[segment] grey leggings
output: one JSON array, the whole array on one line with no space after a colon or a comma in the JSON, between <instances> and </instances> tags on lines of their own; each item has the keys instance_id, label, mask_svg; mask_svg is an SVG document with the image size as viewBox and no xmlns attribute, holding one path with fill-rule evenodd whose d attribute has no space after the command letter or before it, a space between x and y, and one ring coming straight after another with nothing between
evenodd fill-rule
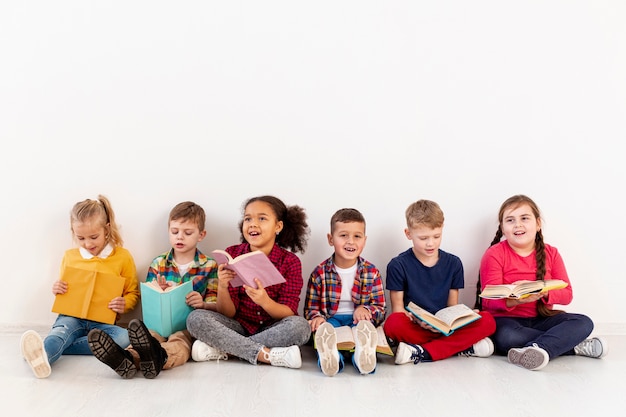
<instances>
[{"instance_id":1,"label":"grey leggings","mask_svg":"<svg viewBox=\"0 0 626 417\"><path fill-rule=\"evenodd\" d=\"M252 364L257 364L257 357L262 348L285 347L296 345L302 346L309 340L311 332L308 321L300 316L288 316L268 327L253 335L247 336L243 326L237 321L214 311L206 310L193 310L187 318L187 329L193 337L211 346L248 361Z\"/></svg>"}]
</instances>

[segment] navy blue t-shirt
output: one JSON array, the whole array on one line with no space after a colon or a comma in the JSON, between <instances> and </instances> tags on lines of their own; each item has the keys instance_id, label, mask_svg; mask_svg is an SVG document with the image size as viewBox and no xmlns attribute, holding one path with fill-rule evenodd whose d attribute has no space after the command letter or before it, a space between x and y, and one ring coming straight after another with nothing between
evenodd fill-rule
<instances>
[{"instance_id":1,"label":"navy blue t-shirt","mask_svg":"<svg viewBox=\"0 0 626 417\"><path fill-rule=\"evenodd\" d=\"M439 261L433 267L427 267L420 262L411 248L392 259L387 266L386 277L386 289L392 291L403 291L405 307L410 301L434 314L439 310L446 307L450 290L464 288L464 273L462 263L459 257L439 249Z\"/></svg>"}]
</instances>

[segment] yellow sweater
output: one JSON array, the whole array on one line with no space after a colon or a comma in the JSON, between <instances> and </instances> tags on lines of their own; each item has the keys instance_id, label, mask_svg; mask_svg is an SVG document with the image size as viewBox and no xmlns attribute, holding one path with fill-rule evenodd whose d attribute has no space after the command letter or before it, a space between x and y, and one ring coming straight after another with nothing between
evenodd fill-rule
<instances>
[{"instance_id":1,"label":"yellow sweater","mask_svg":"<svg viewBox=\"0 0 626 417\"><path fill-rule=\"evenodd\" d=\"M113 274L124 278L125 282L122 295L125 299L125 307L124 314L130 311L138 304L140 293L135 263L133 258L129 251L122 247L115 247L110 255L105 258L95 257L88 259L82 257L78 248L67 250L64 255L61 265L61 271L68 267Z\"/></svg>"}]
</instances>

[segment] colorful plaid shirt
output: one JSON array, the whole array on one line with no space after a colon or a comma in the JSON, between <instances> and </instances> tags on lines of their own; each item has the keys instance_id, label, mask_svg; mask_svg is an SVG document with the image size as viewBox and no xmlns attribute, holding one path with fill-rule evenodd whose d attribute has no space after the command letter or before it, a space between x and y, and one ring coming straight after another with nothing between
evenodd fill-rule
<instances>
[{"instance_id":1,"label":"colorful plaid shirt","mask_svg":"<svg viewBox=\"0 0 626 417\"><path fill-rule=\"evenodd\" d=\"M326 318L332 317L337 311L342 290L342 283L335 267L333 255L315 268L311 274L308 282L304 308L304 317L309 320L318 316ZM370 310L374 323L377 327L384 321L386 304L381 274L374 265L359 256L357 268L351 291L352 299L355 307L364 306Z\"/></svg>"},{"instance_id":2,"label":"colorful plaid shirt","mask_svg":"<svg viewBox=\"0 0 626 417\"><path fill-rule=\"evenodd\" d=\"M160 255L153 260L148 271L146 282L157 279L157 274L163 277L168 281L174 282L178 284L193 280L193 290L199 293L203 298L205 302L216 302L217 298L217 287L218 283L217 272L217 263L213 259L208 257L196 249L194 260L191 264L188 271L181 277L177 266L174 261L173 254L173 249Z\"/></svg>"},{"instance_id":3,"label":"colorful plaid shirt","mask_svg":"<svg viewBox=\"0 0 626 417\"><path fill-rule=\"evenodd\" d=\"M285 279L285 283L270 286L265 288L268 295L271 299L290 308L296 316L303 284L301 261L295 254L275 244L268 257ZM264 328L273 324L279 320L274 319L263 309L249 298L242 286L234 288L229 285L229 292L236 310L235 318L249 334L255 334ZM247 242L231 246L225 249L233 258L242 254L250 252L250 246Z\"/></svg>"}]
</instances>

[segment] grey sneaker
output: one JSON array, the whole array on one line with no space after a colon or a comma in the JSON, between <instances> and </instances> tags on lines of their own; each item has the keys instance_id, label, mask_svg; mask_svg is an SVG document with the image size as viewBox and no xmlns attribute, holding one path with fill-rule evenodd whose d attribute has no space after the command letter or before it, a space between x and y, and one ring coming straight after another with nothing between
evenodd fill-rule
<instances>
[{"instance_id":1,"label":"grey sneaker","mask_svg":"<svg viewBox=\"0 0 626 417\"><path fill-rule=\"evenodd\" d=\"M536 344L531 346L520 348L513 348L508 351L508 361L513 364L529 370L538 370L546 366L549 361L549 356L547 352Z\"/></svg>"},{"instance_id":2,"label":"grey sneaker","mask_svg":"<svg viewBox=\"0 0 626 417\"><path fill-rule=\"evenodd\" d=\"M376 347L378 343L378 338L376 330L373 324L366 320L360 320L356 326L352 328L355 342L354 362L359 371L362 375L373 373L375 371L377 362L376 353Z\"/></svg>"},{"instance_id":3,"label":"grey sneaker","mask_svg":"<svg viewBox=\"0 0 626 417\"><path fill-rule=\"evenodd\" d=\"M411 362L418 364L424 360L424 349L420 345L416 345L403 342L400 342L397 349L395 357L395 363L399 365L404 364Z\"/></svg>"},{"instance_id":4,"label":"grey sneaker","mask_svg":"<svg viewBox=\"0 0 626 417\"><path fill-rule=\"evenodd\" d=\"M470 348L458 353L457 356L472 357L487 357L491 356L494 352L494 345L491 339L489 337L482 339L476 343Z\"/></svg>"},{"instance_id":5,"label":"grey sneaker","mask_svg":"<svg viewBox=\"0 0 626 417\"><path fill-rule=\"evenodd\" d=\"M337 348L337 337L335 329L330 323L325 322L319 326L315 333L315 344L319 359L319 365L324 375L332 377L338 373L340 368L339 355Z\"/></svg>"},{"instance_id":6,"label":"grey sneaker","mask_svg":"<svg viewBox=\"0 0 626 417\"><path fill-rule=\"evenodd\" d=\"M584 356L594 358L602 358L608 354L608 344L606 340L602 338L596 337L592 337L594 338L587 339L581 342L573 348L576 355Z\"/></svg>"},{"instance_id":7,"label":"grey sneaker","mask_svg":"<svg viewBox=\"0 0 626 417\"><path fill-rule=\"evenodd\" d=\"M269 354L269 360L271 365L276 366L280 366L290 368L300 368L302 363L301 359L300 348L296 345L286 347L281 347L271 348Z\"/></svg>"},{"instance_id":8,"label":"grey sneaker","mask_svg":"<svg viewBox=\"0 0 626 417\"><path fill-rule=\"evenodd\" d=\"M199 340L195 340L192 346L191 355L193 360L197 362L201 361L220 360L228 360L228 354Z\"/></svg>"}]
</instances>

